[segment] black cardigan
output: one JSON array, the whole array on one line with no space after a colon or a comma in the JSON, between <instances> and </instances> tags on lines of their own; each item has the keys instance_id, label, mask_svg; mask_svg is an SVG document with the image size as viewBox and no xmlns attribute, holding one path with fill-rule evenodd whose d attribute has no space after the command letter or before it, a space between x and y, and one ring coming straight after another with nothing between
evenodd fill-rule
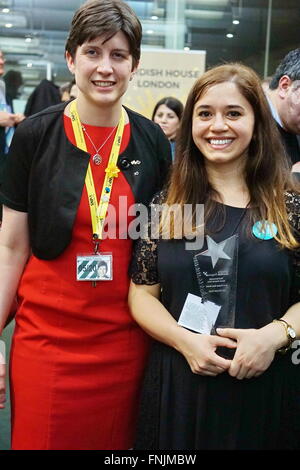
<instances>
[{"instance_id":1,"label":"black cardigan","mask_svg":"<svg viewBox=\"0 0 300 470\"><path fill-rule=\"evenodd\" d=\"M63 103L47 109L24 120L17 128L11 145L4 179L0 194L1 203L17 211L28 212L28 217L31 248L34 255L42 259L53 259L60 255L71 241L72 230L85 181L90 155L74 146L68 139L64 131L63 112L67 103ZM148 204L154 193L160 189L165 181L171 161L170 145L160 127L141 115L126 108L130 120L131 134L128 146L119 156L117 164L131 186L136 203Z\"/></svg>"}]
</instances>

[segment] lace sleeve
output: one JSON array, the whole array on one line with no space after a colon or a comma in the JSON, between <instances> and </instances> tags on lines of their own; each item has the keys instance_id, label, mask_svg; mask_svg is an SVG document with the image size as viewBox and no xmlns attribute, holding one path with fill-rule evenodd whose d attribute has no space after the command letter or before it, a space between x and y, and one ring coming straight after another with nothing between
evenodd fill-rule
<instances>
[{"instance_id":1,"label":"lace sleeve","mask_svg":"<svg viewBox=\"0 0 300 470\"><path fill-rule=\"evenodd\" d=\"M159 277L157 269L157 254L158 238L150 238L151 230L151 220L150 213L153 217L157 209L157 205L162 203L164 198L165 192L161 191L154 196L149 206L149 211L147 236L136 241L134 248L131 264L129 270L129 274L135 284L140 284L153 285L159 283Z\"/></svg>"},{"instance_id":2,"label":"lace sleeve","mask_svg":"<svg viewBox=\"0 0 300 470\"><path fill-rule=\"evenodd\" d=\"M296 193L288 192L287 191L286 195L286 203L288 214L288 218L292 227L293 227L295 236L300 244L300 195ZM293 252L293 260L294 272L292 290L292 304L300 301L300 248L299 248Z\"/></svg>"},{"instance_id":3,"label":"lace sleeve","mask_svg":"<svg viewBox=\"0 0 300 470\"><path fill-rule=\"evenodd\" d=\"M286 192L285 196L286 200L286 205L288 214L288 218L290 222L292 227L294 228L295 234L299 241L300 243L300 195L296 193L292 192Z\"/></svg>"}]
</instances>

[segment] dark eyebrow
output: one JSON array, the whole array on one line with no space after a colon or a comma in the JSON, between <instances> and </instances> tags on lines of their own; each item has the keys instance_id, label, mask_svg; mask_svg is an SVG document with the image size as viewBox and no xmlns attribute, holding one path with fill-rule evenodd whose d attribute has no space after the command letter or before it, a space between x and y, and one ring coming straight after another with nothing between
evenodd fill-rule
<instances>
[{"instance_id":1,"label":"dark eyebrow","mask_svg":"<svg viewBox=\"0 0 300 470\"><path fill-rule=\"evenodd\" d=\"M231 109L232 108L236 108L234 109L238 108L243 110L245 108L239 105L228 105L227 108Z\"/></svg>"},{"instance_id":2,"label":"dark eyebrow","mask_svg":"<svg viewBox=\"0 0 300 470\"><path fill-rule=\"evenodd\" d=\"M100 46L97 44L92 42L92 41L84 44L85 47L90 47L100 49L103 44L103 42ZM119 48L114 48L113 51L118 52L130 53L129 49Z\"/></svg>"},{"instance_id":3,"label":"dark eyebrow","mask_svg":"<svg viewBox=\"0 0 300 470\"><path fill-rule=\"evenodd\" d=\"M235 105L234 104L226 106L227 109L237 109L237 108L242 110L245 109L241 106L239 105ZM196 110L203 109L209 109L213 107L214 106L208 105L202 104L204 105L201 105L197 106Z\"/></svg>"},{"instance_id":4,"label":"dark eyebrow","mask_svg":"<svg viewBox=\"0 0 300 470\"><path fill-rule=\"evenodd\" d=\"M120 52L129 53L131 52L127 49L117 48L112 50L115 52Z\"/></svg>"},{"instance_id":5,"label":"dark eyebrow","mask_svg":"<svg viewBox=\"0 0 300 470\"><path fill-rule=\"evenodd\" d=\"M196 109L201 108L207 109L211 107L212 106L206 105L200 105L196 107L198 108Z\"/></svg>"}]
</instances>

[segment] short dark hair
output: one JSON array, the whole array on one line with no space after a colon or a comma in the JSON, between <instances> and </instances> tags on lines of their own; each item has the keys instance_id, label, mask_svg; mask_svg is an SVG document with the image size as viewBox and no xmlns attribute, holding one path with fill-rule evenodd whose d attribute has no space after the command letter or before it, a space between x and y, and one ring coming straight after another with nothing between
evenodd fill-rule
<instances>
[{"instance_id":1,"label":"short dark hair","mask_svg":"<svg viewBox=\"0 0 300 470\"><path fill-rule=\"evenodd\" d=\"M171 110L175 112L180 121L183 111L184 107L180 100L176 98L172 97L165 97L158 101L155 106L152 115L152 122L154 119L154 117L159 106L164 105L171 109Z\"/></svg>"},{"instance_id":2,"label":"short dark hair","mask_svg":"<svg viewBox=\"0 0 300 470\"><path fill-rule=\"evenodd\" d=\"M133 67L137 67L140 57L140 53L142 34L142 26L135 12L122 0L88 0L76 11L73 17L69 34L66 43L65 49L74 58L78 46L80 46L86 41L92 40L100 36L105 35L106 41L110 39L121 30L125 35L129 43L129 47L133 60Z\"/></svg>"},{"instance_id":3,"label":"short dark hair","mask_svg":"<svg viewBox=\"0 0 300 470\"><path fill-rule=\"evenodd\" d=\"M6 91L11 97L12 98L17 98L19 89L23 84L23 80L22 75L20 71L13 70L9 70L4 76L3 79L6 85Z\"/></svg>"},{"instance_id":4,"label":"short dark hair","mask_svg":"<svg viewBox=\"0 0 300 470\"><path fill-rule=\"evenodd\" d=\"M102 260L101 260L98 266L99 266L99 269L102 265L103 266L106 268L106 273L108 271L108 267L106 262Z\"/></svg>"},{"instance_id":5,"label":"short dark hair","mask_svg":"<svg viewBox=\"0 0 300 470\"><path fill-rule=\"evenodd\" d=\"M290 51L283 59L280 63L275 72L269 85L269 88L273 90L277 88L280 80L282 76L286 75L293 81L300 80L300 48Z\"/></svg>"}]
</instances>

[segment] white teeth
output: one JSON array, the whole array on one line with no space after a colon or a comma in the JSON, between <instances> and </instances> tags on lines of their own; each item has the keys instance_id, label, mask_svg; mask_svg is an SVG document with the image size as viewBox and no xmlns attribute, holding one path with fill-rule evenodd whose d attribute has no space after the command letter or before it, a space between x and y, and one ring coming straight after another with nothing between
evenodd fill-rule
<instances>
[{"instance_id":1,"label":"white teeth","mask_svg":"<svg viewBox=\"0 0 300 470\"><path fill-rule=\"evenodd\" d=\"M96 86L107 87L111 86L115 83L114 82L98 81L94 81L94 83Z\"/></svg>"},{"instance_id":2,"label":"white teeth","mask_svg":"<svg viewBox=\"0 0 300 470\"><path fill-rule=\"evenodd\" d=\"M228 144L232 142L232 139L209 139L209 142L213 145L224 145Z\"/></svg>"}]
</instances>

